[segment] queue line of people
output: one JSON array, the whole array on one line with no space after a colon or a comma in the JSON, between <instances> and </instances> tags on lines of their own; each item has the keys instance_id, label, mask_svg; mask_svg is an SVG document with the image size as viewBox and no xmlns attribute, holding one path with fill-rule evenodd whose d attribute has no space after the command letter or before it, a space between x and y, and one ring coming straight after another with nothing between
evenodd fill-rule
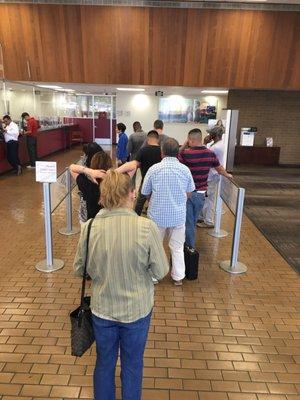
<instances>
[{"instance_id":1,"label":"queue line of people","mask_svg":"<svg viewBox=\"0 0 300 400\"><path fill-rule=\"evenodd\" d=\"M117 163L119 173L128 173L132 176L135 176L137 169L141 169L142 180L138 192L134 207L136 214L141 215L145 204L149 199L148 216L155 221L162 233L162 238L168 235L173 267L171 274L175 284L181 285L184 277L184 262L183 247L185 243L190 248L195 248L195 230L198 219L205 212L210 215L214 213L214 206L213 199L216 191L215 178L209 178L221 175L231 177L220 163L216 154L202 143L202 134L200 129L196 128L190 131L184 144L180 147L176 140L162 134L163 122L158 120L153 124L160 127L160 133L153 129L148 133L145 141L140 140L140 150L135 145L135 159L127 162ZM99 186L100 180L112 165L112 160L107 156L106 162L101 164L103 157L97 157L98 161L90 168L90 155L87 155L87 163L82 167L74 164L69 168L77 182L82 199L93 212L85 212L84 217L79 218L81 223L96 215L100 208L99 201L100 195ZM209 131L212 136L204 139L209 142L213 136L216 143L220 140L222 133L222 127L216 127ZM93 155L98 152L104 154L103 148L95 143L88 144L89 150ZM187 167L184 172L190 183L182 192L181 188L184 183L183 164ZM208 189L211 181L215 182L209 198L210 205L206 205ZM116 125L121 136L125 135L126 126L121 123ZM138 136L142 137L140 123L135 122L135 127L139 129ZM216 132L219 136L217 141ZM182 170L180 174L177 170Z\"/></svg>"},{"instance_id":2,"label":"queue line of people","mask_svg":"<svg viewBox=\"0 0 300 400\"><path fill-rule=\"evenodd\" d=\"M94 400L115 400L115 374L117 359L120 352L121 366L122 400L141 400L143 369L143 356L146 343L154 300L154 283L168 274L169 266L163 246L163 238L168 235L172 261L171 276L175 285L181 285L185 275L184 255L183 248L185 241L191 246L195 246L195 228L198 217L203 207L209 172L212 167L220 174L231 177L220 164L215 154L201 143L201 130L192 128L186 141L181 148L176 140L154 130L148 133L146 140L136 154L135 159L124 163L119 163L118 169L108 168L111 163L106 163L102 169L93 169L86 165L70 166L72 174L85 174L93 185L99 189L99 200L101 209L94 217L91 227L90 240L87 244L88 223L83 225L74 263L74 268L77 275L82 276L87 248L89 256L87 264L87 271L92 281L92 293L91 306L97 353L96 364L94 372ZM138 167L142 170L142 183L136 200L135 186L131 177ZM140 216L142 205L137 210L137 205L149 198L148 219ZM102 149L93 155L93 159L103 153Z\"/></svg>"}]
</instances>

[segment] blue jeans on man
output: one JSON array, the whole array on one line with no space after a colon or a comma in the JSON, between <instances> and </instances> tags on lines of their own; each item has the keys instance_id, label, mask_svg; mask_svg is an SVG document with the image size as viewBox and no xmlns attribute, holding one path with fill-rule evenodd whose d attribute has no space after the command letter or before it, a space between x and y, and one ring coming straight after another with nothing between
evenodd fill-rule
<instances>
[{"instance_id":1,"label":"blue jeans on man","mask_svg":"<svg viewBox=\"0 0 300 400\"><path fill-rule=\"evenodd\" d=\"M147 316L131 323L124 323L103 319L93 315L93 325L96 342L97 352L97 358L94 373L94 400L115 400L115 372L118 355L120 348L121 372L122 394L122 400L141 400L143 371L143 358L151 317L151 312Z\"/></svg>"},{"instance_id":2,"label":"blue jeans on man","mask_svg":"<svg viewBox=\"0 0 300 400\"><path fill-rule=\"evenodd\" d=\"M199 193L195 190L187 200L186 219L186 245L190 247L195 248L195 236L196 224L198 220L199 215L203 208L205 200L205 193Z\"/></svg>"}]
</instances>

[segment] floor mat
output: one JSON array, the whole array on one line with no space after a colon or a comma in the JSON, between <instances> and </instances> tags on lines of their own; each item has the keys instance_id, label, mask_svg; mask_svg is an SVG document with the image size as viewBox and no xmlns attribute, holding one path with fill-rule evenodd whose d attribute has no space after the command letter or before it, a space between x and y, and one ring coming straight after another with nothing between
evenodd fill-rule
<instances>
[{"instance_id":1,"label":"floor mat","mask_svg":"<svg viewBox=\"0 0 300 400\"><path fill-rule=\"evenodd\" d=\"M247 215L258 228L296 271L300 274L300 168L275 168L263 167L258 168L250 167L236 167L234 173L235 178L239 185L246 189L246 193L244 210Z\"/></svg>"}]
</instances>

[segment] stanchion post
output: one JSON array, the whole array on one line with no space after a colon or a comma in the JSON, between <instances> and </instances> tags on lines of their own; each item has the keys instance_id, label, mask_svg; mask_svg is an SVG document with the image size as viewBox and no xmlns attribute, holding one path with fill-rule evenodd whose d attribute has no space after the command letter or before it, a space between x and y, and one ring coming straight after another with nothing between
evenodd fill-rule
<instances>
[{"instance_id":1,"label":"stanchion post","mask_svg":"<svg viewBox=\"0 0 300 400\"><path fill-rule=\"evenodd\" d=\"M51 209L50 186L50 183L43 183L44 206L44 213L45 235L46 255L47 265L52 267L53 263L53 255L52 234L52 230Z\"/></svg>"},{"instance_id":2,"label":"stanchion post","mask_svg":"<svg viewBox=\"0 0 300 400\"><path fill-rule=\"evenodd\" d=\"M247 271L247 267L242 263L238 261L238 255L240 239L241 226L242 224L243 208L245 193L245 189L239 187L238 192L237 203L236 207L235 220L233 237L231 255L231 259L224 261L220 263L220 267L226 271L233 274L238 274L243 273Z\"/></svg>"},{"instance_id":3,"label":"stanchion post","mask_svg":"<svg viewBox=\"0 0 300 400\"><path fill-rule=\"evenodd\" d=\"M46 260L41 261L36 265L36 269L42 272L52 272L62 268L64 266L64 262L59 259L53 259L52 233L51 207L50 187L50 183L46 182L48 183L43 183L44 208L44 216L45 234L46 256Z\"/></svg>"},{"instance_id":4,"label":"stanchion post","mask_svg":"<svg viewBox=\"0 0 300 400\"><path fill-rule=\"evenodd\" d=\"M59 231L60 234L67 235L72 235L77 234L80 230L80 228L73 228L72 223L72 196L71 179L71 175L69 169L66 169L65 174L66 172L66 186L67 190L66 203L66 219L67 223L66 224L66 228L61 228Z\"/></svg>"},{"instance_id":5,"label":"stanchion post","mask_svg":"<svg viewBox=\"0 0 300 400\"><path fill-rule=\"evenodd\" d=\"M208 232L209 235L218 238L220 238L228 236L228 232L224 230L221 230L222 209L221 189L221 178L218 183L217 196L216 200L215 213L215 223L214 230Z\"/></svg>"}]
</instances>

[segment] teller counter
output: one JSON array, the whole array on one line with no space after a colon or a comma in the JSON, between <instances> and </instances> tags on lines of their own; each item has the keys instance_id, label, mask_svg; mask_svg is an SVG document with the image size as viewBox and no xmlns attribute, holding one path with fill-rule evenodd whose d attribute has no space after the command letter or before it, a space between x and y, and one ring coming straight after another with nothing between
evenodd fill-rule
<instances>
[{"instance_id":1,"label":"teller counter","mask_svg":"<svg viewBox=\"0 0 300 400\"><path fill-rule=\"evenodd\" d=\"M53 127L45 128L40 129L37 135L37 148L38 158L40 159L46 156L55 152L69 148L71 143L71 132L78 130L78 125L69 124L57 127ZM0 145L0 173L3 173L12 169L6 158L6 149L5 142L1 140ZM28 164L29 162L26 145L26 137L20 134L19 139L19 155L22 166Z\"/></svg>"},{"instance_id":2,"label":"teller counter","mask_svg":"<svg viewBox=\"0 0 300 400\"><path fill-rule=\"evenodd\" d=\"M269 147L247 146L235 146L235 156L234 165L255 165L274 166L278 166L279 164L280 151L280 147Z\"/></svg>"}]
</instances>

